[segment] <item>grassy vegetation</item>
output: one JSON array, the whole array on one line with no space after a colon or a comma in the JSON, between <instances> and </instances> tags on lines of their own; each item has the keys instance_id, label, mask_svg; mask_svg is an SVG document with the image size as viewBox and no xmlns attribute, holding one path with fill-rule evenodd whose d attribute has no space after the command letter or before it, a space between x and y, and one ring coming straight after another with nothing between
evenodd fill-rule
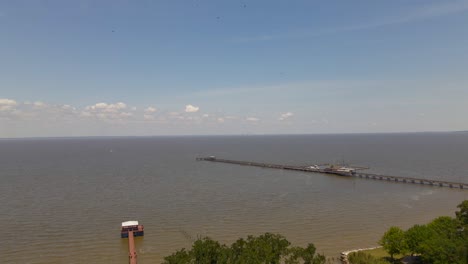
<instances>
[{"instance_id":1,"label":"grassy vegetation","mask_svg":"<svg viewBox=\"0 0 468 264\"><path fill-rule=\"evenodd\" d=\"M383 248L375 248L377 249L366 250L350 253L348 257L351 263L352 264L391 264L392 262L391 257ZM399 254L395 254L394 257L395 261L393 263L401 263L401 259L405 257L405 255Z\"/></svg>"},{"instance_id":2,"label":"grassy vegetation","mask_svg":"<svg viewBox=\"0 0 468 264\"><path fill-rule=\"evenodd\" d=\"M390 263L383 257L375 256L369 253L363 251L359 251L357 252L353 252L348 255L348 260L349 260L351 264L386 264ZM382 254L380 253L382 252L377 252L378 255Z\"/></svg>"},{"instance_id":3,"label":"grassy vegetation","mask_svg":"<svg viewBox=\"0 0 468 264\"><path fill-rule=\"evenodd\" d=\"M366 253L372 255L373 257L385 259L388 258L390 258L390 255L382 248L378 248L370 250L365 250L361 252ZM396 254L395 257L396 258L398 259L404 257L404 255L398 254Z\"/></svg>"}]
</instances>

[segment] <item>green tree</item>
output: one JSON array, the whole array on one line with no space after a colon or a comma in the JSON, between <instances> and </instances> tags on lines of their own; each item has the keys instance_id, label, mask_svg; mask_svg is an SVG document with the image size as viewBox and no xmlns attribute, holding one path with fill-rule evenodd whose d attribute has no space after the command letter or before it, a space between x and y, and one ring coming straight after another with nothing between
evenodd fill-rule
<instances>
[{"instance_id":1,"label":"green tree","mask_svg":"<svg viewBox=\"0 0 468 264\"><path fill-rule=\"evenodd\" d=\"M460 209L456 213L456 219L460 222L460 226L459 230L461 231L462 238L464 242L464 253L466 261L467 264L468 262L468 200L465 200L456 207Z\"/></svg>"},{"instance_id":2,"label":"green tree","mask_svg":"<svg viewBox=\"0 0 468 264\"><path fill-rule=\"evenodd\" d=\"M297 264L301 263L306 264L321 264L326 262L326 260L325 256L320 254L316 254L316 249L314 245L310 243L305 248L299 247L294 247L290 248L284 262L286 264Z\"/></svg>"},{"instance_id":3,"label":"green tree","mask_svg":"<svg viewBox=\"0 0 468 264\"><path fill-rule=\"evenodd\" d=\"M287 255L290 242L282 236L277 234L266 233L258 237L248 236L246 240L242 239L237 240L231 247L231 259L235 261L232 263L269 263L273 264L280 263L281 257Z\"/></svg>"},{"instance_id":4,"label":"green tree","mask_svg":"<svg viewBox=\"0 0 468 264\"><path fill-rule=\"evenodd\" d=\"M440 237L436 235L425 241L421 245L423 253L421 257L424 261L424 263L441 264L466 264L466 254L463 245L462 241L458 239L450 239L446 237Z\"/></svg>"},{"instance_id":5,"label":"green tree","mask_svg":"<svg viewBox=\"0 0 468 264\"><path fill-rule=\"evenodd\" d=\"M408 229L405 233L405 239L407 248L413 257L414 253L422 254L423 252L421 245L431 237L431 232L429 228L427 226L423 225L414 225L414 226Z\"/></svg>"},{"instance_id":6,"label":"green tree","mask_svg":"<svg viewBox=\"0 0 468 264\"><path fill-rule=\"evenodd\" d=\"M218 242L208 238L199 239L192 244L192 249L188 251L184 249L178 251L171 255L164 258L164 264L213 264L217 263L228 264L243 264L247 263L252 264L277 264L281 263L294 264L325 264L325 256L316 253L316 249L313 244L309 244L306 248L296 247L290 247L290 242L281 235L266 233L257 237L248 235L247 239L240 238L229 247L222 245Z\"/></svg>"},{"instance_id":7,"label":"green tree","mask_svg":"<svg viewBox=\"0 0 468 264\"><path fill-rule=\"evenodd\" d=\"M190 256L189 252L187 252L184 248L178 251L177 251L171 255L164 258L164 264L171 264L192 263L192 256Z\"/></svg>"},{"instance_id":8,"label":"green tree","mask_svg":"<svg viewBox=\"0 0 468 264\"><path fill-rule=\"evenodd\" d=\"M427 225L430 230L434 232L439 237L445 237L449 239L451 238L455 238L460 236L459 223L457 220L448 216L442 216L435 219Z\"/></svg>"},{"instance_id":9,"label":"green tree","mask_svg":"<svg viewBox=\"0 0 468 264\"><path fill-rule=\"evenodd\" d=\"M320 254L316 254L316 249L314 245L310 243L309 243L306 248L303 249L302 254L301 256L304 262L302 263L307 264L316 264L325 263L326 258L325 257L325 256Z\"/></svg>"},{"instance_id":10,"label":"green tree","mask_svg":"<svg viewBox=\"0 0 468 264\"><path fill-rule=\"evenodd\" d=\"M421 245L422 255L423 260L429 263L438 264L450 263L453 264L467 264L466 242L459 227L459 220L450 217L444 216L435 219L427 225L431 233L429 238L424 241Z\"/></svg>"},{"instance_id":11,"label":"green tree","mask_svg":"<svg viewBox=\"0 0 468 264\"><path fill-rule=\"evenodd\" d=\"M393 255L399 253L404 253L405 247L412 253L419 253L424 263L437 264L468 264L468 200L467 200L458 205L459 211L456 212L456 218L446 216L438 217L425 226L416 225L406 231L403 238L401 236L401 229L394 227L390 228L384 235L380 241L380 243L393 259Z\"/></svg>"},{"instance_id":12,"label":"green tree","mask_svg":"<svg viewBox=\"0 0 468 264\"><path fill-rule=\"evenodd\" d=\"M221 245L220 243L209 238L205 238L196 240L192 247L191 253L196 263L210 264L223 263L227 263L228 254L228 250L225 245Z\"/></svg>"},{"instance_id":13,"label":"green tree","mask_svg":"<svg viewBox=\"0 0 468 264\"><path fill-rule=\"evenodd\" d=\"M182 249L169 256L165 257L163 263L168 264L185 264L200 263L206 264L227 263L228 253L229 255L229 249L225 246L220 244L220 243L209 238L202 238L195 241L190 251L186 251L185 249Z\"/></svg>"},{"instance_id":14,"label":"green tree","mask_svg":"<svg viewBox=\"0 0 468 264\"><path fill-rule=\"evenodd\" d=\"M403 230L398 227L392 226L383 236L379 242L388 253L393 261L394 259L394 255L404 253L406 249L405 236L405 234Z\"/></svg>"},{"instance_id":15,"label":"green tree","mask_svg":"<svg viewBox=\"0 0 468 264\"><path fill-rule=\"evenodd\" d=\"M466 200L457 206L460 210L456 212L456 217L460 222L463 226L468 227L468 200Z\"/></svg>"},{"instance_id":16,"label":"green tree","mask_svg":"<svg viewBox=\"0 0 468 264\"><path fill-rule=\"evenodd\" d=\"M299 264L303 254L304 254L304 249L300 247L294 247L290 248L286 258L285 259L285 264Z\"/></svg>"}]
</instances>

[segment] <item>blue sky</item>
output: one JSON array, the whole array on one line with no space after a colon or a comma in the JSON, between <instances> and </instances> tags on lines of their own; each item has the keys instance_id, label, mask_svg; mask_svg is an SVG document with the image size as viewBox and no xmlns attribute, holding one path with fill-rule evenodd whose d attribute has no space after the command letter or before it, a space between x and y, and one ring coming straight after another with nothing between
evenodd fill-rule
<instances>
[{"instance_id":1,"label":"blue sky","mask_svg":"<svg viewBox=\"0 0 468 264\"><path fill-rule=\"evenodd\" d=\"M429 1L425 0L355 1L215 1L192 0L184 1L0 1L0 137L143 135L331 133L442 131L468 130L468 0Z\"/></svg>"}]
</instances>

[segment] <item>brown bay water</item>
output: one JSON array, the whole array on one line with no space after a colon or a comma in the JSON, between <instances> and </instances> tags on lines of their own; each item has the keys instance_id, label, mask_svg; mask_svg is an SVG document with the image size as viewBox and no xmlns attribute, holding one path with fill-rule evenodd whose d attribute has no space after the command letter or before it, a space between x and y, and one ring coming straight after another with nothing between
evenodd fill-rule
<instances>
[{"instance_id":1,"label":"brown bay water","mask_svg":"<svg viewBox=\"0 0 468 264\"><path fill-rule=\"evenodd\" d=\"M388 226L395 225L405 228L417 223L425 223L440 215L453 216L457 204L468 197L468 190L451 189L344 177L195 161L195 157L213 155L224 158L301 165L345 161L355 165L370 166L373 173L468 182L468 133L416 133L410 134L305 135L281 136L147 137L122 138L0 139L0 222L2 226L2 238L0 242L0 263L127 263L127 241L119 236L120 221L138 220L145 225L145 237L136 239L139 263L160 263L163 257L183 247L189 247L193 238L207 236L225 243L231 243L240 237L270 232L284 234L293 244L302 245L312 241L321 252L329 256L338 256L340 251L354 248L374 246Z\"/></svg>"}]
</instances>

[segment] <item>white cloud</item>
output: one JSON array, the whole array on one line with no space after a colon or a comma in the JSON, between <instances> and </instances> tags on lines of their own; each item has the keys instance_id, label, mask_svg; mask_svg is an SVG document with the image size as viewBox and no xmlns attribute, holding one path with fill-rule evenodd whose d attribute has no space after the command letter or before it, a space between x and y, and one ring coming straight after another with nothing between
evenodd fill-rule
<instances>
[{"instance_id":1,"label":"white cloud","mask_svg":"<svg viewBox=\"0 0 468 264\"><path fill-rule=\"evenodd\" d=\"M235 120L240 119L238 117L234 116L226 116L223 118L230 120Z\"/></svg>"},{"instance_id":2,"label":"white cloud","mask_svg":"<svg viewBox=\"0 0 468 264\"><path fill-rule=\"evenodd\" d=\"M69 110L74 111L77 109L75 107L65 104L66 105L62 105L61 108L64 110Z\"/></svg>"},{"instance_id":3,"label":"white cloud","mask_svg":"<svg viewBox=\"0 0 468 264\"><path fill-rule=\"evenodd\" d=\"M47 107L47 103L46 105L45 103L40 101L37 101L33 103L33 106L36 108L43 108Z\"/></svg>"},{"instance_id":4,"label":"white cloud","mask_svg":"<svg viewBox=\"0 0 468 264\"><path fill-rule=\"evenodd\" d=\"M124 120L134 115L130 112L124 111L127 109L127 105L123 102L119 102L114 104L109 104L102 102L97 104L85 107L84 111L80 114L84 117L96 117L103 120L107 121Z\"/></svg>"},{"instance_id":5,"label":"white cloud","mask_svg":"<svg viewBox=\"0 0 468 264\"><path fill-rule=\"evenodd\" d=\"M145 121L152 121L156 119L154 114L158 111L158 109L150 106L151 107L147 107L144 111L143 118Z\"/></svg>"},{"instance_id":6,"label":"white cloud","mask_svg":"<svg viewBox=\"0 0 468 264\"><path fill-rule=\"evenodd\" d=\"M145 109L145 113L154 113L158 110L157 109L153 107L149 107Z\"/></svg>"},{"instance_id":7,"label":"white cloud","mask_svg":"<svg viewBox=\"0 0 468 264\"><path fill-rule=\"evenodd\" d=\"M247 117L246 120L252 122L257 122L261 119L254 117Z\"/></svg>"},{"instance_id":8,"label":"white cloud","mask_svg":"<svg viewBox=\"0 0 468 264\"><path fill-rule=\"evenodd\" d=\"M149 114L144 114L143 116L144 120L149 121L155 120L155 117L153 115Z\"/></svg>"},{"instance_id":9,"label":"white cloud","mask_svg":"<svg viewBox=\"0 0 468 264\"><path fill-rule=\"evenodd\" d=\"M0 100L0 110L4 110L8 109L11 111L7 111L10 120L35 121L53 122L60 121L69 121L73 120L79 116L79 111L77 111L75 107L65 104L48 104L44 102L40 101L31 102L27 101L20 104L15 102L14 100Z\"/></svg>"},{"instance_id":10,"label":"white cloud","mask_svg":"<svg viewBox=\"0 0 468 264\"><path fill-rule=\"evenodd\" d=\"M86 111L82 111L84 112L81 112L81 116L84 117L92 117L92 113Z\"/></svg>"},{"instance_id":11,"label":"white cloud","mask_svg":"<svg viewBox=\"0 0 468 264\"><path fill-rule=\"evenodd\" d=\"M128 112L122 112L118 115L121 117L126 118L124 117L129 117L133 116L133 114Z\"/></svg>"},{"instance_id":12,"label":"white cloud","mask_svg":"<svg viewBox=\"0 0 468 264\"><path fill-rule=\"evenodd\" d=\"M4 99L0 98L0 111L9 111L14 109L18 104L15 100L8 99Z\"/></svg>"},{"instance_id":13,"label":"white cloud","mask_svg":"<svg viewBox=\"0 0 468 264\"><path fill-rule=\"evenodd\" d=\"M292 112L289 112L281 114L279 118L278 119L278 120L283 121L293 116L294 114Z\"/></svg>"},{"instance_id":14,"label":"white cloud","mask_svg":"<svg viewBox=\"0 0 468 264\"><path fill-rule=\"evenodd\" d=\"M94 105L90 106L87 106L85 109L87 110L104 112L111 113L115 113L119 111L127 108L126 104L121 102L117 102L119 103L112 104L102 103L98 103Z\"/></svg>"},{"instance_id":15,"label":"white cloud","mask_svg":"<svg viewBox=\"0 0 468 264\"><path fill-rule=\"evenodd\" d=\"M191 104L187 105L186 104L185 111L185 112L190 113L198 112L199 111L199 107L191 105Z\"/></svg>"}]
</instances>

